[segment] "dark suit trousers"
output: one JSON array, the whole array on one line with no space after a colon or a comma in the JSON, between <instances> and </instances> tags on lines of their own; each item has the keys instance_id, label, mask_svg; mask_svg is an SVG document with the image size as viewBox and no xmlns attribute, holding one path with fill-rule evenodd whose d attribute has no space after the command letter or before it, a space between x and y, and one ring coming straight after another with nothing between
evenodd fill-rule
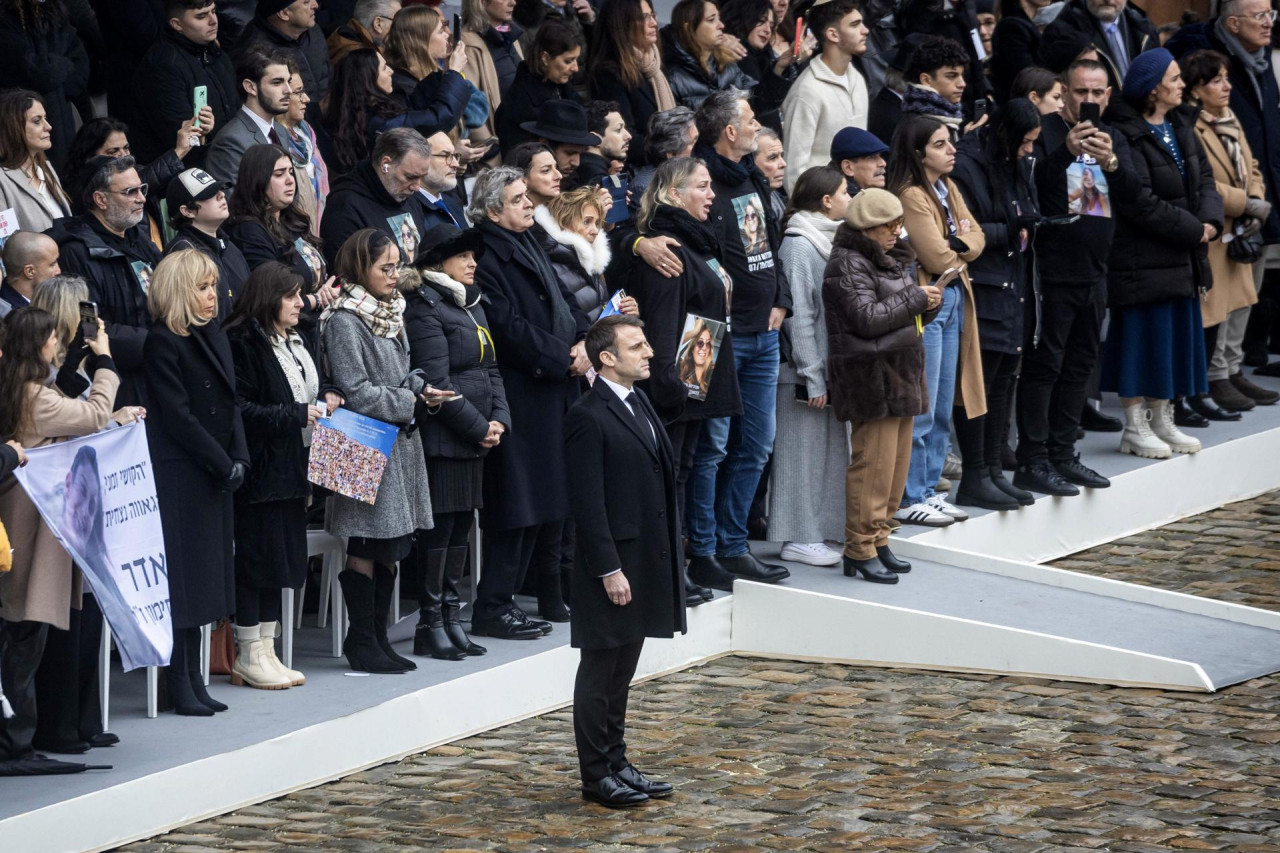
<instances>
[{"instance_id":1,"label":"dark suit trousers","mask_svg":"<svg viewBox=\"0 0 1280 853\"><path fill-rule=\"evenodd\" d=\"M1037 346L1032 346L1030 337L1034 328L1034 308L1029 308L1021 377L1017 388L1018 462L1024 464L1046 459L1054 463L1072 460L1081 411L1086 401L1088 383L1100 351L1101 327L1106 305L1106 285L1100 283L1092 287L1045 287L1041 306L1040 339Z\"/></svg>"},{"instance_id":2,"label":"dark suit trousers","mask_svg":"<svg viewBox=\"0 0 1280 853\"><path fill-rule=\"evenodd\" d=\"M0 714L0 761L27 759L35 755L32 743L38 719L35 678L44 649L49 628L47 624L33 621L7 622L0 620L0 676L5 694L16 715L6 720Z\"/></svg>"},{"instance_id":3,"label":"dark suit trousers","mask_svg":"<svg viewBox=\"0 0 1280 853\"><path fill-rule=\"evenodd\" d=\"M617 648L593 650L583 649L575 681L573 714L574 730L581 775L584 782L596 781L620 769L626 764L625 721L630 682L634 675L643 645L641 640Z\"/></svg>"},{"instance_id":4,"label":"dark suit trousers","mask_svg":"<svg viewBox=\"0 0 1280 853\"><path fill-rule=\"evenodd\" d=\"M537 577L542 571L558 571L564 522L556 521L528 527L505 530L485 530L483 540L483 570L477 586L477 596L474 607L474 618L493 619L513 605L513 596L520 587L531 565Z\"/></svg>"},{"instance_id":5,"label":"dark suit trousers","mask_svg":"<svg viewBox=\"0 0 1280 853\"><path fill-rule=\"evenodd\" d=\"M43 656L35 678L36 697L40 711L34 741L37 748L52 751L54 746L73 744L87 739L102 732L99 681L99 653L103 627L103 617L94 597L88 594L83 597L83 609L70 611L69 629L64 631L49 627Z\"/></svg>"}]
</instances>

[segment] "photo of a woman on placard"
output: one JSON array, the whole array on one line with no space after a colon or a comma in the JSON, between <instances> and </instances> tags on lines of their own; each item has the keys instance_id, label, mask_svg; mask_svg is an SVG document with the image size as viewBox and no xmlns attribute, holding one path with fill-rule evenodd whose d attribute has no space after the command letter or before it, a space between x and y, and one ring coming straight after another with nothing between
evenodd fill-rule
<instances>
[{"instance_id":1,"label":"photo of a woman on placard","mask_svg":"<svg viewBox=\"0 0 1280 853\"><path fill-rule=\"evenodd\" d=\"M680 348L681 352L678 361L678 378L688 389L691 397L700 400L705 400L708 391L715 360L714 345L715 336L707 321L702 318L691 318L693 322L692 330L686 332Z\"/></svg>"},{"instance_id":2,"label":"photo of a woman on placard","mask_svg":"<svg viewBox=\"0 0 1280 853\"><path fill-rule=\"evenodd\" d=\"M763 207L758 195L753 194L733 199L733 204L738 217L739 230L747 258L768 251L769 247Z\"/></svg>"},{"instance_id":3,"label":"photo of a woman on placard","mask_svg":"<svg viewBox=\"0 0 1280 853\"><path fill-rule=\"evenodd\" d=\"M395 226L397 241L402 251L402 256L406 264L411 264L415 258L420 239L416 224L409 214L403 214L397 218L400 222Z\"/></svg>"},{"instance_id":4,"label":"photo of a woman on placard","mask_svg":"<svg viewBox=\"0 0 1280 853\"><path fill-rule=\"evenodd\" d=\"M1068 169L1068 209L1073 213L1089 216L1111 218L1111 208L1107 184L1098 167L1082 163L1074 163Z\"/></svg>"}]
</instances>

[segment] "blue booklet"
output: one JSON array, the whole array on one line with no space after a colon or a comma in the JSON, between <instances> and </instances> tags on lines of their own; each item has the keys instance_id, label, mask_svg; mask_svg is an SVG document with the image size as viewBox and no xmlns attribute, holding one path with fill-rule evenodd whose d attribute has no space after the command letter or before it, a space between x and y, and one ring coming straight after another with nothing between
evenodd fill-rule
<instances>
[{"instance_id":1,"label":"blue booklet","mask_svg":"<svg viewBox=\"0 0 1280 853\"><path fill-rule=\"evenodd\" d=\"M370 504L375 504L380 482L399 430L396 426L339 407L330 417L317 420L312 434L308 470L308 480L344 496Z\"/></svg>"}]
</instances>

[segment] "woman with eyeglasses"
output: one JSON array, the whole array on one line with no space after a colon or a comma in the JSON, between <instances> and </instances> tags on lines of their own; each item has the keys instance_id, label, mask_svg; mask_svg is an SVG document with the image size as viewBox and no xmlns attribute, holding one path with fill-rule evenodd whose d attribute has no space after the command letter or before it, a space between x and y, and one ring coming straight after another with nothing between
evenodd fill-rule
<instances>
[{"instance_id":1,"label":"woman with eyeglasses","mask_svg":"<svg viewBox=\"0 0 1280 853\"><path fill-rule=\"evenodd\" d=\"M459 395L433 407L420 406L418 421L430 492L434 528L417 532L417 568L419 575L419 620L415 634L414 654L450 661L485 653L486 649L470 640L459 619L460 594L475 510L482 506L483 461L511 427L511 418L484 307L486 301L475 282L476 261L486 250L480 233L445 224L435 226L424 235L414 268L403 269L399 286L406 299L405 322L412 368L421 370L430 386Z\"/></svg>"},{"instance_id":2,"label":"woman with eyeglasses","mask_svg":"<svg viewBox=\"0 0 1280 853\"><path fill-rule=\"evenodd\" d=\"M334 386L343 389L346 409L396 426L398 431L372 505L337 493L331 496L325 523L327 532L347 539L346 566L339 579L350 620L343 650L352 669L363 672L400 674L417 668L414 662L396 653L386 635L398 564L409 555L416 531L433 528L430 496L422 442L409 431L421 404L435 408L453 396L431 387L420 371L412 371L404 318L405 298L397 291L401 254L394 237L375 229L361 229L350 236L340 249L335 262L342 291L320 317L321 362Z\"/></svg>"},{"instance_id":3,"label":"woman with eyeglasses","mask_svg":"<svg viewBox=\"0 0 1280 853\"><path fill-rule=\"evenodd\" d=\"M47 230L55 220L71 215L71 204L48 157L52 144L52 134L42 99L34 92L23 90L0 91L0 209L13 209L19 229L40 232Z\"/></svg>"},{"instance_id":4,"label":"woman with eyeglasses","mask_svg":"<svg viewBox=\"0 0 1280 853\"><path fill-rule=\"evenodd\" d=\"M307 109L311 99L295 63L291 59L289 64L291 93L288 111L276 119L288 132L281 143L294 159L299 205L311 220L313 235L319 236L319 226L329 191L328 168L318 148L315 131L305 119Z\"/></svg>"}]
</instances>

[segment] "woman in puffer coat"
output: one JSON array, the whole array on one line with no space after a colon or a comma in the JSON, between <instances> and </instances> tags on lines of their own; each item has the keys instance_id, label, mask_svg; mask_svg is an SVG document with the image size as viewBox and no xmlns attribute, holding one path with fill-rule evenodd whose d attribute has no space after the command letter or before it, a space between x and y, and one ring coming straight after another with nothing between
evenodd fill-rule
<instances>
[{"instance_id":1,"label":"woman in puffer coat","mask_svg":"<svg viewBox=\"0 0 1280 853\"><path fill-rule=\"evenodd\" d=\"M871 582L893 584L911 565L894 557L888 546L891 519L902 498L910 462L913 419L929 409L922 330L941 304L943 283L918 285L914 253L908 244L897 242L903 216L902 203L888 191L866 188L850 202L843 225L837 230L822 287L829 344L828 393L838 419L851 424L851 456L846 477L846 542L843 561L845 576L860 574Z\"/></svg>"},{"instance_id":2,"label":"woman in puffer coat","mask_svg":"<svg viewBox=\"0 0 1280 853\"><path fill-rule=\"evenodd\" d=\"M535 221L541 230L540 239L559 280L563 282L584 314L594 323L612 294L603 274L612 257L607 235L603 228L603 216L596 186L584 186L572 191L563 193L535 209Z\"/></svg>"},{"instance_id":3,"label":"woman in puffer coat","mask_svg":"<svg viewBox=\"0 0 1280 853\"><path fill-rule=\"evenodd\" d=\"M742 48L735 38L725 35L718 4L709 0L682 0L672 9L671 24L661 31L663 67L677 103L697 110L705 98L713 92L734 88L750 93L758 83L738 67L737 60L742 54Z\"/></svg>"}]
</instances>

